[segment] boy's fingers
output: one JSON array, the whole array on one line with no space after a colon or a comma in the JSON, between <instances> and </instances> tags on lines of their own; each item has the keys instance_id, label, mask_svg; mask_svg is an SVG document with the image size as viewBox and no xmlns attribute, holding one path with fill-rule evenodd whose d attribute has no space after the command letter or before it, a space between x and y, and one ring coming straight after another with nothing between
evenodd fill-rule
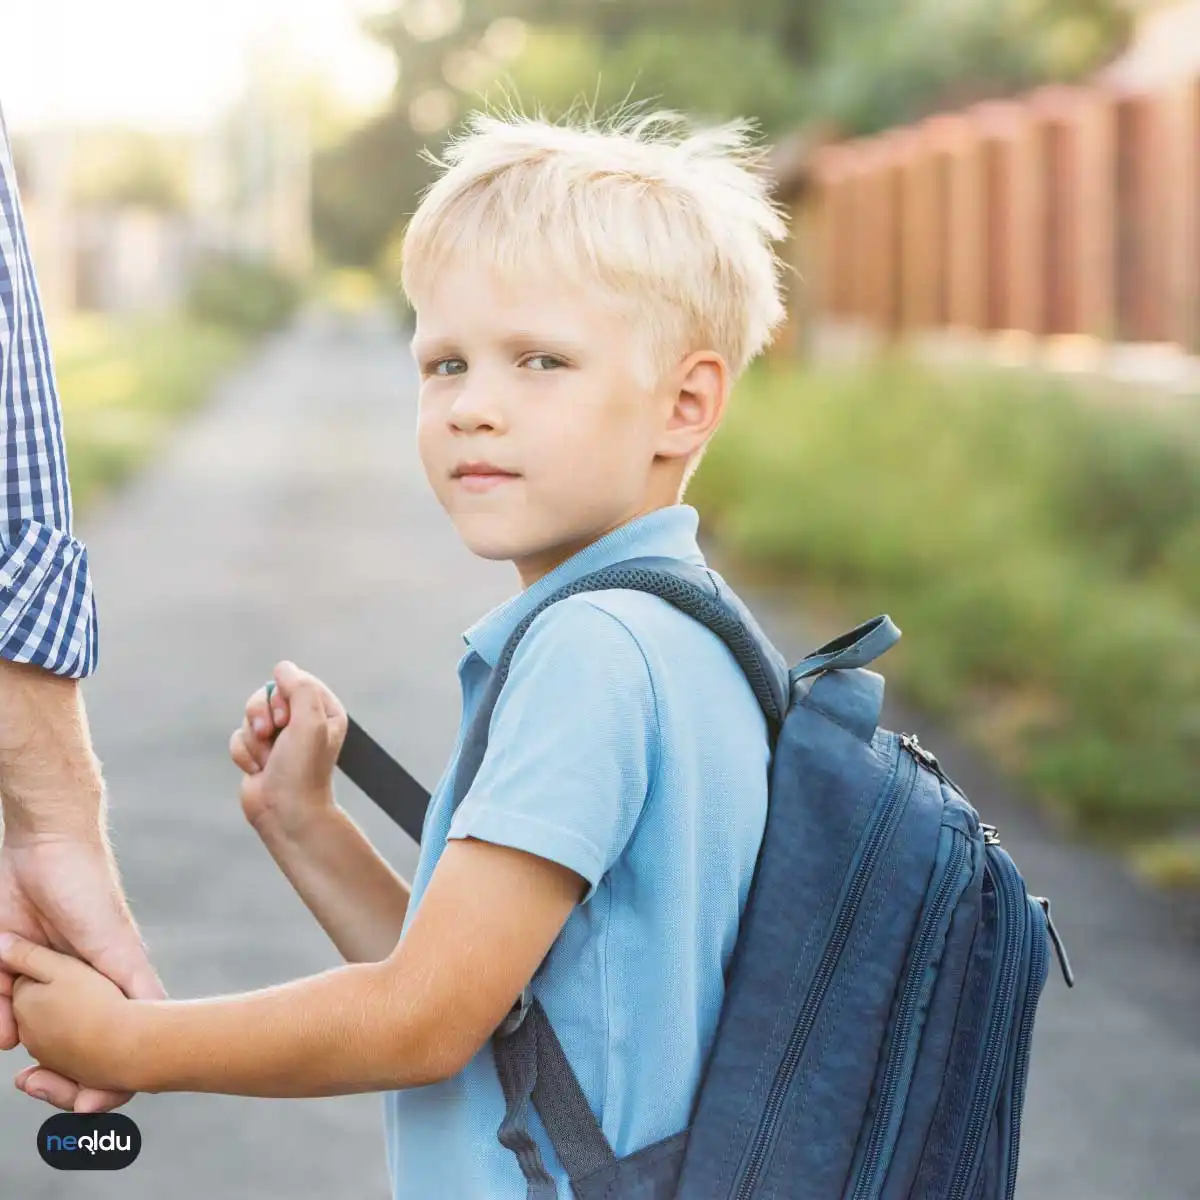
<instances>
[{"instance_id":1,"label":"boy's fingers","mask_svg":"<svg viewBox=\"0 0 1200 1200\"><path fill-rule=\"evenodd\" d=\"M286 710L281 699L276 698L273 712L268 700L266 686L257 690L251 697L246 706L245 713L247 725L258 737L269 738L277 727L281 727L286 724Z\"/></svg>"},{"instance_id":2,"label":"boy's fingers","mask_svg":"<svg viewBox=\"0 0 1200 1200\"><path fill-rule=\"evenodd\" d=\"M260 767L265 768L280 731L273 728L265 737L261 737L247 727L243 726L243 737L249 751Z\"/></svg>"},{"instance_id":3,"label":"boy's fingers","mask_svg":"<svg viewBox=\"0 0 1200 1200\"><path fill-rule=\"evenodd\" d=\"M273 676L266 686L265 691L266 702L270 709L268 716L277 728L282 728L288 723L289 711L287 700Z\"/></svg>"},{"instance_id":4,"label":"boy's fingers","mask_svg":"<svg viewBox=\"0 0 1200 1200\"><path fill-rule=\"evenodd\" d=\"M318 680L314 680L318 686L324 713L330 719L339 725L345 723L347 715L344 707L336 695L325 685Z\"/></svg>"},{"instance_id":5,"label":"boy's fingers","mask_svg":"<svg viewBox=\"0 0 1200 1200\"><path fill-rule=\"evenodd\" d=\"M235 765L248 774L256 774L262 769L262 765L250 750L244 727L235 731L230 740L230 753Z\"/></svg>"},{"instance_id":6,"label":"boy's fingers","mask_svg":"<svg viewBox=\"0 0 1200 1200\"><path fill-rule=\"evenodd\" d=\"M274 676L277 688L271 702L277 719L280 711L285 711L289 721L293 714L300 712L310 721L317 719L324 720L324 707L318 683L309 673L300 670L293 662L285 660L276 665Z\"/></svg>"},{"instance_id":7,"label":"boy's fingers","mask_svg":"<svg viewBox=\"0 0 1200 1200\"><path fill-rule=\"evenodd\" d=\"M245 746L251 758L261 768L265 768L271 752L276 734L274 730L263 736L258 736L255 730L251 729L248 723L244 723L240 731Z\"/></svg>"}]
</instances>

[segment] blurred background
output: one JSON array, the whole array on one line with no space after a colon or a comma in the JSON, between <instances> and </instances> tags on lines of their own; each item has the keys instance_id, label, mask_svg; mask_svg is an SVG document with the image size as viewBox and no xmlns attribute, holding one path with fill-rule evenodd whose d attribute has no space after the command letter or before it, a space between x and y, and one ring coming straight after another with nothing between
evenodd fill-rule
<instances>
[{"instance_id":1,"label":"blurred background","mask_svg":"<svg viewBox=\"0 0 1200 1200\"><path fill-rule=\"evenodd\" d=\"M398 239L432 170L424 159L473 107L512 102L556 116L579 104L601 112L628 98L680 108L708 120L750 115L762 125L778 196L790 213L790 317L770 357L747 378L691 494L712 530L749 562L783 569L842 609L888 603L921 646L935 630L942 653L895 666L920 702L947 714L1066 820L1131 846L1139 868L1172 885L1200 883L1200 480L1195 443L1200 341L1200 3L1111 0L577 0L262 0L173 10L146 0L3 2L0 78L36 264L66 400L77 503L122 478L225 365L307 303L352 312L379 305L405 319L396 284ZM790 504L799 472L813 505Z\"/></svg>"},{"instance_id":2,"label":"blurred background","mask_svg":"<svg viewBox=\"0 0 1200 1200\"><path fill-rule=\"evenodd\" d=\"M0 0L0 89L63 399L74 496L96 563L105 648L94 695L114 795L126 794L131 889L156 932L167 981L204 994L227 980L196 968L176 937L227 937L228 986L286 978L317 963L319 939L292 944L298 958L259 958L236 939L241 914L268 904L286 942L303 915L242 840L230 808L175 867L198 877L182 908L140 867L161 851L160 777L138 756L169 744L207 780L237 708L276 655L340 671L393 750L431 783L452 746L457 632L512 590L497 568L459 555L409 456L415 387L404 338L411 317L397 291L399 236L433 170L425 160L475 107L513 104L551 116L633 100L684 110L704 120L755 117L770 151L763 165L790 220L787 325L743 380L685 500L700 509L706 548L748 600L803 618L792 655L882 610L906 633L883 667L896 693L940 731L969 788L991 770L1022 799L1003 822L1036 813L1017 863L1039 871L1094 988L1040 1017L1058 1057L1031 1077L1030 1196L1092 1199L1199 1196L1195 949L1200 915L1200 0L216 0L179 6L144 0ZM143 700L164 655L194 652L203 679L186 702ZM316 1183L321 1168L279 1151L269 1169L235 1157L231 1177ZM331 1127L375 1158L372 1101L319 1102L353 1118ZM346 632L374 621L388 650L351 665ZM213 849L232 876L220 912L202 904ZM161 609L213 632L189 652ZM398 619L429 635L420 647L395 648ZM393 699L398 681L424 689L427 710ZM187 514L195 547L187 561L171 548ZM313 612L340 614L342 632L320 634ZM143 704L140 743L118 718ZM52 1196L30 1174L18 1194Z\"/></svg>"}]
</instances>

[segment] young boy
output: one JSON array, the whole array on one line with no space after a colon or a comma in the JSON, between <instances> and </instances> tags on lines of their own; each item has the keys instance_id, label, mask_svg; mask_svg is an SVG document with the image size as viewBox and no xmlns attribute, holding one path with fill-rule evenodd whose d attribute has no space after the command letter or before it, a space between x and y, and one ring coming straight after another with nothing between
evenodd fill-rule
<instances>
[{"instance_id":1,"label":"young boy","mask_svg":"<svg viewBox=\"0 0 1200 1200\"><path fill-rule=\"evenodd\" d=\"M722 1003L724 980L764 829L769 755L765 718L731 653L713 633L659 598L623 589L575 595L544 610L524 634L491 721L488 753L465 799L453 813L451 791L462 736L507 636L544 596L586 573L633 556L666 555L701 565L696 514L680 497L722 415L731 383L766 343L782 312L773 242L785 233L741 124L698 133L664 114L577 127L480 115L450 150L405 235L403 285L418 315L412 349L420 369L419 450L432 489L474 554L515 564L523 590L470 627L458 670L464 698L459 744L433 794L412 889L382 860L334 798L332 776L347 722L343 706L321 682L286 661L275 668L276 696L256 691L231 742L246 816L349 965L248 994L186 1001L133 1001L82 962L21 941L1 956L21 976L13 999L23 1042L37 1061L87 1085L130 1091L201 1091L277 1098L384 1091L388 1163L396 1197L525 1197L526 1181L515 1156L496 1139L506 1106L488 1040L545 958L534 989L618 1158L686 1127ZM536 1114L529 1124L561 1197L568 1179Z\"/></svg>"}]
</instances>

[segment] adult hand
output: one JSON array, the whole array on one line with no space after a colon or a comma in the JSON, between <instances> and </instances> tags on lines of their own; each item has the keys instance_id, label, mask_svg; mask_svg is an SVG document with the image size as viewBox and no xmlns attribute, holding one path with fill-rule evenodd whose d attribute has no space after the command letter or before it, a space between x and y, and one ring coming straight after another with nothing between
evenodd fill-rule
<instances>
[{"instance_id":1,"label":"adult hand","mask_svg":"<svg viewBox=\"0 0 1200 1200\"><path fill-rule=\"evenodd\" d=\"M167 996L147 957L145 948L125 900L112 853L101 831L85 834L58 835L8 832L0 846L0 932L11 931L28 940L80 958L111 979L129 998L155 1000ZM133 1094L80 1087L77 1083L37 1064L23 1069L14 1080L17 1087L66 1111L105 1112L127 1103ZM19 1034L12 1007L13 976L0 968L0 1049L11 1049L19 1043Z\"/></svg>"}]
</instances>

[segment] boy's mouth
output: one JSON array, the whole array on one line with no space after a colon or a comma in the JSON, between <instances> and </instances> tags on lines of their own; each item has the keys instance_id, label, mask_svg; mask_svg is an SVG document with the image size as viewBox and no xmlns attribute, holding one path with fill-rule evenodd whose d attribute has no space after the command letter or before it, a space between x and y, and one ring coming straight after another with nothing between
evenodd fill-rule
<instances>
[{"instance_id":1,"label":"boy's mouth","mask_svg":"<svg viewBox=\"0 0 1200 1200\"><path fill-rule=\"evenodd\" d=\"M471 492L484 492L489 491L505 483L514 481L520 477L512 474L496 473L488 474L470 473L456 477L456 482L464 489Z\"/></svg>"},{"instance_id":2,"label":"boy's mouth","mask_svg":"<svg viewBox=\"0 0 1200 1200\"><path fill-rule=\"evenodd\" d=\"M494 464L484 461L465 461L460 463L451 471L451 477L459 483L465 490L475 492L489 491L504 482L519 478L517 473L508 471Z\"/></svg>"}]
</instances>

